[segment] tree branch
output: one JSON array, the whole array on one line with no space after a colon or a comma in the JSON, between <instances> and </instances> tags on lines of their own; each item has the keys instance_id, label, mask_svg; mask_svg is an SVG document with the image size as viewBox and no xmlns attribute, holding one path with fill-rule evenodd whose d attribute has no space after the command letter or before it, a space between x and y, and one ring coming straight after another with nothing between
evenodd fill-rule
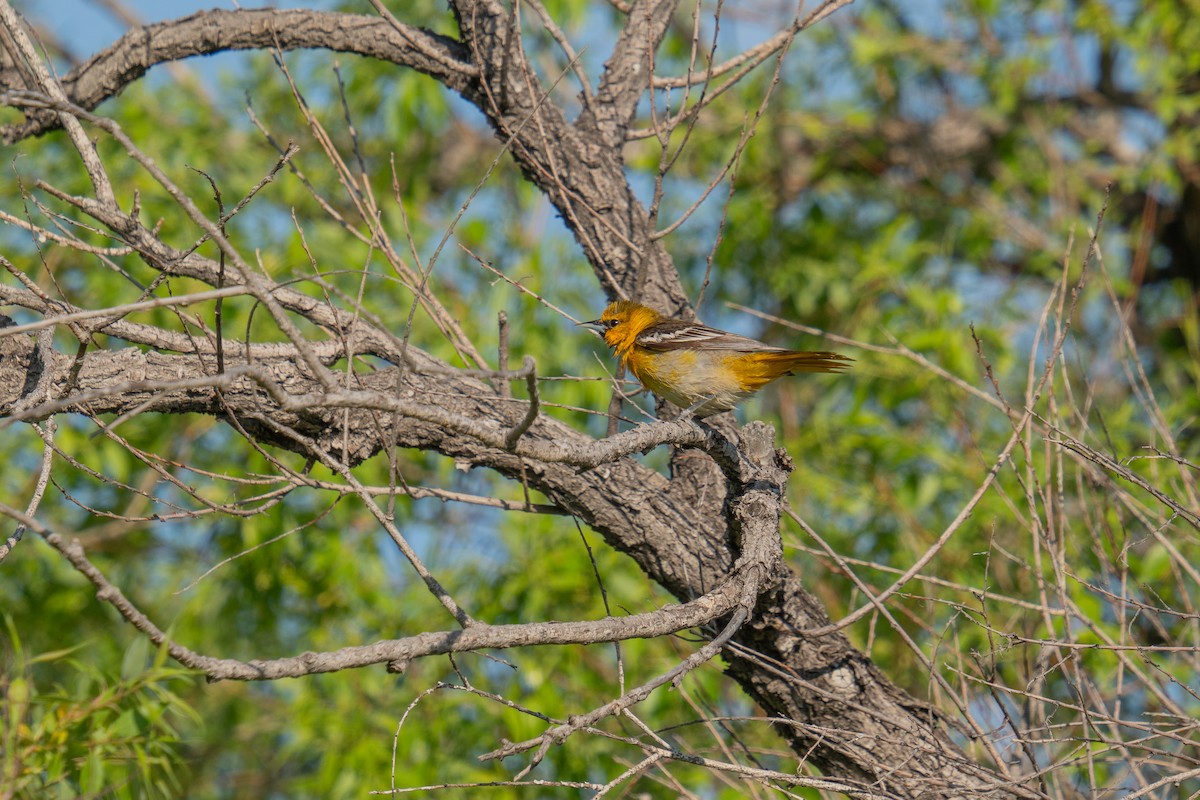
<instances>
[{"instance_id":1,"label":"tree branch","mask_svg":"<svg viewBox=\"0 0 1200 800\"><path fill-rule=\"evenodd\" d=\"M215 9L130 30L113 44L66 74L61 80L66 100L89 111L141 78L153 66L192 57L236 50L270 51L318 48L361 55L404 66L432 76L454 91L461 91L478 72L459 43L423 29L368 16L294 9L246 9L230 11ZM0 127L0 136L7 146L58 127L61 120L56 112L34 112L23 124ZM15 74L5 75L4 88L38 89L18 82Z\"/></svg>"}]
</instances>

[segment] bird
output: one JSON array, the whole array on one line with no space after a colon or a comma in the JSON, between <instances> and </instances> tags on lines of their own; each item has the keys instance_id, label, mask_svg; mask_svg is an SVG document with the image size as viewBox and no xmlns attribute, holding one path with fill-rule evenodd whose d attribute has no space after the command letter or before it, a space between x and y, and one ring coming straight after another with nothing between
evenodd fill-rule
<instances>
[{"instance_id":1,"label":"bird","mask_svg":"<svg viewBox=\"0 0 1200 800\"><path fill-rule=\"evenodd\" d=\"M610 304L597 320L579 323L599 333L621 362L643 386L683 409L686 415L702 418L730 410L766 385L783 376L803 372L839 373L847 369L854 359L836 353L788 350L698 323L672 319L647 306L628 300L619 300Z\"/></svg>"}]
</instances>

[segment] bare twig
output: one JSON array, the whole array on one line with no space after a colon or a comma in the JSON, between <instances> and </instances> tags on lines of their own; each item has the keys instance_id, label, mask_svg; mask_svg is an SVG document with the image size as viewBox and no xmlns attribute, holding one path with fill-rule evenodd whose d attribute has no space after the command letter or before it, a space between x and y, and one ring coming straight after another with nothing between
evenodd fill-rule
<instances>
[{"instance_id":1,"label":"bare twig","mask_svg":"<svg viewBox=\"0 0 1200 800\"><path fill-rule=\"evenodd\" d=\"M524 360L524 366L514 377L523 376L526 381L526 385L529 398L527 412L523 419L508 432L505 437L505 448L511 450L515 447L518 441L529 429L537 418L539 412L540 404L537 381L536 366L534 359L530 356L526 356Z\"/></svg>"}]
</instances>

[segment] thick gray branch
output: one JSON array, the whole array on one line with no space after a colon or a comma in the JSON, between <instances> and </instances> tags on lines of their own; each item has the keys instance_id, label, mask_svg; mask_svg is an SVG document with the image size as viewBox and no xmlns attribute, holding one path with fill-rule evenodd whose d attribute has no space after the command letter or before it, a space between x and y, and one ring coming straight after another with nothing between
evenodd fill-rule
<instances>
[{"instance_id":1,"label":"thick gray branch","mask_svg":"<svg viewBox=\"0 0 1200 800\"><path fill-rule=\"evenodd\" d=\"M594 105L596 116L585 115L572 125L558 106L543 102L548 87L542 84L530 64L519 58L515 46L521 32L511 30L512 15L506 5L490 0L456 0L450 4L459 22L462 41L482 70L480 80L469 85L463 95L487 115L499 139L512 141L512 154L530 181L543 190L568 224L609 296L620 294L637 297L677 316L688 317L692 312L668 252L652 236L654 227L625 176L621 141L609 139L617 120L629 120L636 83L614 79L608 100ZM625 48L631 53L655 46L661 37L659 16L633 25ZM605 75L625 72L608 68Z\"/></svg>"},{"instance_id":2,"label":"thick gray branch","mask_svg":"<svg viewBox=\"0 0 1200 800\"><path fill-rule=\"evenodd\" d=\"M461 91L473 70L458 42L412 26L396 27L377 17L306 10L249 9L232 11L211 10L130 30L116 42L66 74L60 81L70 102L89 111L142 77L154 65L233 50L289 50L319 48L362 55L410 67L434 77L453 90ZM59 126L55 112L33 113L25 123L0 128L6 145ZM2 72L3 88L38 88L25 85L16 71Z\"/></svg>"},{"instance_id":3,"label":"thick gray branch","mask_svg":"<svg viewBox=\"0 0 1200 800\"><path fill-rule=\"evenodd\" d=\"M679 0L644 0L633 5L610 59L606 62L592 122L611 148L619 150L638 104L649 88L654 71L657 50L670 25L672 14Z\"/></svg>"}]
</instances>

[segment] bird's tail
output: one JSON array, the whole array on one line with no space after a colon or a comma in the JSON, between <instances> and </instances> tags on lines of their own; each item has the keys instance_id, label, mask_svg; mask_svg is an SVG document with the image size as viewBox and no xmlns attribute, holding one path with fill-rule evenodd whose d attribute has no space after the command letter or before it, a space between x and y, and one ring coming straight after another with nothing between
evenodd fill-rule
<instances>
[{"instance_id":1,"label":"bird's tail","mask_svg":"<svg viewBox=\"0 0 1200 800\"><path fill-rule=\"evenodd\" d=\"M780 350L748 354L739 366L740 378L743 390L753 391L782 376L803 372L818 372L835 373L847 370L854 359L831 352L816 352Z\"/></svg>"},{"instance_id":2,"label":"bird's tail","mask_svg":"<svg viewBox=\"0 0 1200 800\"><path fill-rule=\"evenodd\" d=\"M755 354L765 362L781 370L780 374L792 374L800 372L822 372L835 373L847 370L854 359L832 352L782 351Z\"/></svg>"}]
</instances>

